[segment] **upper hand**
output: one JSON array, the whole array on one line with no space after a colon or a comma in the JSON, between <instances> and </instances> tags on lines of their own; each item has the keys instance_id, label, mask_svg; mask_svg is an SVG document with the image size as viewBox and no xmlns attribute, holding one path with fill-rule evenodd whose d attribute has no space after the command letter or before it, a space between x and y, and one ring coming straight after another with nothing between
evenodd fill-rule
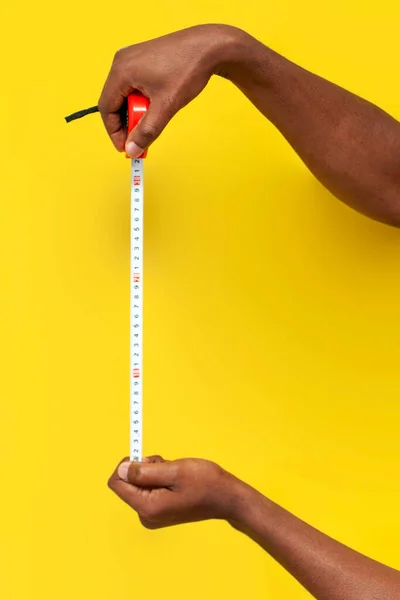
<instances>
[{"instance_id":1,"label":"upper hand","mask_svg":"<svg viewBox=\"0 0 400 600\"><path fill-rule=\"evenodd\" d=\"M190 28L149 41L124 48L117 52L99 101L99 109L105 126L116 148L121 151L125 148L131 158L139 156L159 135L173 116L184 106L197 96L203 89L223 58L224 54L223 50L234 36L235 28L221 25L204 25ZM150 100L150 107L138 125L127 139L125 121L122 111L126 97L134 90L138 90Z\"/></svg>"},{"instance_id":2,"label":"upper hand","mask_svg":"<svg viewBox=\"0 0 400 600\"><path fill-rule=\"evenodd\" d=\"M150 529L154 529L184 523L212 519L233 519L240 503L240 490L241 482L213 462L197 459L184 459L172 461L164 461L159 455L145 459L142 463L130 463L126 458L114 472L109 481L109 487L137 512L143 525Z\"/></svg>"}]
</instances>

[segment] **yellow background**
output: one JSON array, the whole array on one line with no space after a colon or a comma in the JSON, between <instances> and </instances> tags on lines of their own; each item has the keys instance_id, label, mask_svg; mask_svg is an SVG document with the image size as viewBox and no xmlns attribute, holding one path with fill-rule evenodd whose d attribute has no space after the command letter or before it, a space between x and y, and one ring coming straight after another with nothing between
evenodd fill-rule
<instances>
[{"instance_id":1,"label":"yellow background","mask_svg":"<svg viewBox=\"0 0 400 600\"><path fill-rule=\"evenodd\" d=\"M1 283L1 596L5 600L129 599L306 599L308 594L254 545L222 523L208 523L155 532L141 529L134 514L108 490L105 482L118 460L128 452L129 163L112 148L97 115L66 126L63 115L96 102L116 48L200 22L227 22L241 26L294 61L366 97L399 118L398 38L399 6L389 0L378 3L341 0L324 7L316 0L271 3L204 0L196 3L154 0L146 3L34 2L25 1L1 8L0 183L1 205L0 253ZM400 568L398 539L400 534L399 439L400 232L370 221L341 205L314 180L284 140L228 82L214 79L200 98L176 117L150 152L146 165L145 356L145 451L172 458L190 455L214 459L316 526L361 551Z\"/></svg>"}]
</instances>

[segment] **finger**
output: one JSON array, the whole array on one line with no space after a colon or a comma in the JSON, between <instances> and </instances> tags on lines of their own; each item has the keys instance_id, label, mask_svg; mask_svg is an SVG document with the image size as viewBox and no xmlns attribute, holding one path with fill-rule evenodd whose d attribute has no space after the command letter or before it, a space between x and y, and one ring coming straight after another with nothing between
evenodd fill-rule
<instances>
[{"instance_id":1,"label":"finger","mask_svg":"<svg viewBox=\"0 0 400 600\"><path fill-rule=\"evenodd\" d=\"M121 499L137 512L139 513L143 510L144 506L144 498L142 493L140 489L129 484L125 482L118 478L114 479L110 478L108 485L113 492Z\"/></svg>"},{"instance_id":2,"label":"finger","mask_svg":"<svg viewBox=\"0 0 400 600\"><path fill-rule=\"evenodd\" d=\"M99 109L105 128L117 150L122 151L124 150L127 134L125 118L122 112L126 97L129 93L132 90L124 84L119 73L112 70L109 75L104 86L101 96L98 103Z\"/></svg>"},{"instance_id":3,"label":"finger","mask_svg":"<svg viewBox=\"0 0 400 600\"><path fill-rule=\"evenodd\" d=\"M120 479L134 486L141 488L171 488L174 484L176 480L176 465L172 462L158 462L150 463L122 462L118 468L118 475Z\"/></svg>"},{"instance_id":4,"label":"finger","mask_svg":"<svg viewBox=\"0 0 400 600\"><path fill-rule=\"evenodd\" d=\"M145 509L146 502L141 489L130 484L124 481L119 477L118 472L119 467L124 464L129 464L129 457L125 457L119 464L110 477L108 483L109 488L121 499L137 512L140 513Z\"/></svg>"},{"instance_id":5,"label":"finger","mask_svg":"<svg viewBox=\"0 0 400 600\"><path fill-rule=\"evenodd\" d=\"M113 488L115 482L120 482L121 478L118 473L119 467L123 464L130 464L130 457L125 457L120 461L115 469L109 479L108 484L111 489L115 489ZM143 460L144 463L162 463L166 461L159 455L153 455L148 457L144 457Z\"/></svg>"},{"instance_id":6,"label":"finger","mask_svg":"<svg viewBox=\"0 0 400 600\"><path fill-rule=\"evenodd\" d=\"M123 120L120 113L109 113L107 116L103 117L103 121L112 142L115 148L120 152L124 151L127 135L127 129Z\"/></svg>"},{"instance_id":7,"label":"finger","mask_svg":"<svg viewBox=\"0 0 400 600\"><path fill-rule=\"evenodd\" d=\"M118 474L118 469L121 464L131 461L129 457L125 457L119 462L117 466L114 470L109 479L108 484L111 488L111 484L115 481L121 480Z\"/></svg>"},{"instance_id":8,"label":"finger","mask_svg":"<svg viewBox=\"0 0 400 600\"><path fill-rule=\"evenodd\" d=\"M125 502L138 512L141 507L140 502L140 490L125 482L121 480L118 474L118 469L120 465L125 463L129 461L129 457L125 457L119 464L110 477L108 481L108 485L111 490Z\"/></svg>"},{"instance_id":9,"label":"finger","mask_svg":"<svg viewBox=\"0 0 400 600\"><path fill-rule=\"evenodd\" d=\"M140 156L146 148L155 141L164 129L174 114L174 111L170 103L160 102L155 99L151 101L149 108L136 127L129 134L126 141L126 153L131 158L136 158Z\"/></svg>"},{"instance_id":10,"label":"finger","mask_svg":"<svg viewBox=\"0 0 400 600\"><path fill-rule=\"evenodd\" d=\"M159 455L151 455L153 456L145 457L144 457L142 462L147 463L156 463L165 462L165 460Z\"/></svg>"}]
</instances>

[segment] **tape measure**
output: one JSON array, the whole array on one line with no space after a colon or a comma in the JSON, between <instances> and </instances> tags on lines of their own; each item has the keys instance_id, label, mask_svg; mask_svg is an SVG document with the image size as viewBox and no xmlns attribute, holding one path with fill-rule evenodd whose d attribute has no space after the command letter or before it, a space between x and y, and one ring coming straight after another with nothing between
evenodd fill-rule
<instances>
[{"instance_id":1,"label":"tape measure","mask_svg":"<svg viewBox=\"0 0 400 600\"><path fill-rule=\"evenodd\" d=\"M131 192L130 247L130 457L131 461L141 461L143 456L143 361L143 260L144 238L144 183L143 160L147 154L147 149L138 159L132 159ZM149 107L149 100L139 92L134 92L127 97L127 124L128 134L134 129ZM99 106L94 106L64 117L67 123L99 111Z\"/></svg>"},{"instance_id":2,"label":"tape measure","mask_svg":"<svg viewBox=\"0 0 400 600\"><path fill-rule=\"evenodd\" d=\"M131 174L130 241L130 457L131 461L141 461L143 456L143 268L144 246L144 159L147 154L146 150L140 158L132 159ZM140 94L135 92L128 97L128 134L132 131L148 108L149 102L147 98Z\"/></svg>"}]
</instances>

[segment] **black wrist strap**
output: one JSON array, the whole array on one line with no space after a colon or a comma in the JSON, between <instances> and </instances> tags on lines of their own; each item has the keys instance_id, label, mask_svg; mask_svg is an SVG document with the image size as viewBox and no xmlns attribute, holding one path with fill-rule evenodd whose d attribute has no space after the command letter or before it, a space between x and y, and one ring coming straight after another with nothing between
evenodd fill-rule
<instances>
[{"instance_id":1,"label":"black wrist strap","mask_svg":"<svg viewBox=\"0 0 400 600\"><path fill-rule=\"evenodd\" d=\"M98 112L99 110L98 106L92 106L92 107L76 112L70 115L65 117L66 122L68 123L74 120L80 119L81 118L87 115Z\"/></svg>"}]
</instances>

